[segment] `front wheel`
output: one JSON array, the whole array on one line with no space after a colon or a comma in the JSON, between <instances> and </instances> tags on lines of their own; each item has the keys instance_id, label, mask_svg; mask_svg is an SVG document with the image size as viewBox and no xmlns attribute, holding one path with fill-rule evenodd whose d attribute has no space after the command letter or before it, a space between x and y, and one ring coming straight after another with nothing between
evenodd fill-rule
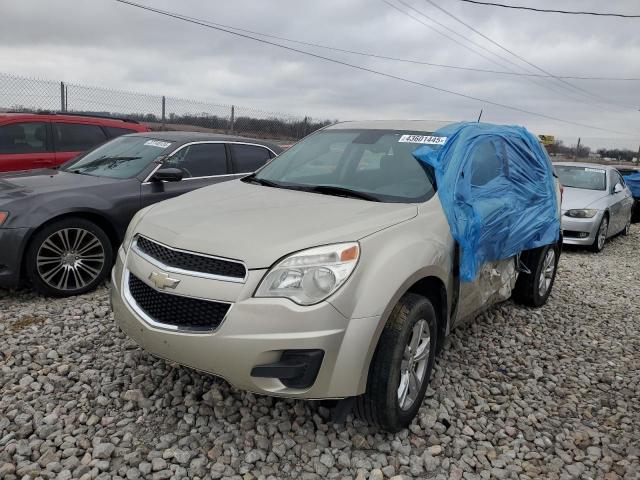
<instances>
[{"instance_id":1,"label":"front wheel","mask_svg":"<svg viewBox=\"0 0 640 480\"><path fill-rule=\"evenodd\" d=\"M596 236L593 243L590 248L593 251L597 253L601 252L603 249L607 238L608 232L609 223L608 216L604 215L599 226Z\"/></svg>"},{"instance_id":2,"label":"front wheel","mask_svg":"<svg viewBox=\"0 0 640 480\"><path fill-rule=\"evenodd\" d=\"M512 296L515 301L526 306L539 307L545 304L551 292L555 280L560 251L557 244L552 244L521 253L520 261L528 268L529 272L520 272L518 276Z\"/></svg>"},{"instance_id":3,"label":"front wheel","mask_svg":"<svg viewBox=\"0 0 640 480\"><path fill-rule=\"evenodd\" d=\"M392 433L409 426L421 406L434 364L437 342L437 321L435 311L430 301L425 297L412 293L406 293L394 308L380 338L369 369L366 392L357 398L355 409L357 416Z\"/></svg>"},{"instance_id":4,"label":"front wheel","mask_svg":"<svg viewBox=\"0 0 640 480\"><path fill-rule=\"evenodd\" d=\"M28 247L25 256L26 274L35 290L45 295L60 297L75 295L90 291L103 281L112 265L113 251L108 237L102 229L90 221L79 218L68 218L51 223L35 234Z\"/></svg>"}]
</instances>

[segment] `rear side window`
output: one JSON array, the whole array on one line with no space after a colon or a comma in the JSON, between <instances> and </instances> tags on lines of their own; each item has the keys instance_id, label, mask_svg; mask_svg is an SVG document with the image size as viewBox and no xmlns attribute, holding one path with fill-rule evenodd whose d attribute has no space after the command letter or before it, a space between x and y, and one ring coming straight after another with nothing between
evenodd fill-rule
<instances>
[{"instance_id":1,"label":"rear side window","mask_svg":"<svg viewBox=\"0 0 640 480\"><path fill-rule=\"evenodd\" d=\"M108 126L103 127L107 132L109 136L109 137L114 138L123 135L132 133L136 133L136 131L134 130L125 128Z\"/></svg>"},{"instance_id":2,"label":"rear side window","mask_svg":"<svg viewBox=\"0 0 640 480\"><path fill-rule=\"evenodd\" d=\"M269 150L264 147L240 144L231 144L236 170L239 173L247 173L252 172L263 166L271 158Z\"/></svg>"},{"instance_id":3,"label":"rear side window","mask_svg":"<svg viewBox=\"0 0 640 480\"><path fill-rule=\"evenodd\" d=\"M223 175L228 173L225 146L223 143L203 143L190 145L183 148L164 162L164 166L178 168L182 170L185 178Z\"/></svg>"},{"instance_id":4,"label":"rear side window","mask_svg":"<svg viewBox=\"0 0 640 480\"><path fill-rule=\"evenodd\" d=\"M19 154L42 153L47 151L47 143L46 139L47 133L47 124L44 122L21 122L0 126L0 154Z\"/></svg>"},{"instance_id":5,"label":"rear side window","mask_svg":"<svg viewBox=\"0 0 640 480\"><path fill-rule=\"evenodd\" d=\"M53 127L56 150L63 152L67 151L70 152L87 150L107 140L107 138L101 127L96 125L65 123L57 123L53 122Z\"/></svg>"}]
</instances>

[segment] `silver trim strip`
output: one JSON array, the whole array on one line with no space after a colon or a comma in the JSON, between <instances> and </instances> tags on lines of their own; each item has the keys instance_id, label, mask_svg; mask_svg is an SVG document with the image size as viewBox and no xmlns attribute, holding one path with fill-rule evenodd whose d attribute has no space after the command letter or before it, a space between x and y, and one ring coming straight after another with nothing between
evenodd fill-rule
<instances>
[{"instance_id":1,"label":"silver trim strip","mask_svg":"<svg viewBox=\"0 0 640 480\"><path fill-rule=\"evenodd\" d=\"M144 259L155 266L162 269L167 272L180 274L188 276L215 280L236 283L245 283L248 276L248 269L245 263L241 261L189 251L172 247L151 239L143 235L137 234L132 243L130 248L135 251L137 255ZM219 275L182 269L177 267L173 267L165 264L159 260L150 256L138 248L137 239L140 235L148 241L154 243L170 250L182 253L234 263L242 265L245 270L245 276L242 278Z\"/></svg>"},{"instance_id":2,"label":"silver trim strip","mask_svg":"<svg viewBox=\"0 0 640 480\"><path fill-rule=\"evenodd\" d=\"M200 333L202 334L214 332L219 329L226 319L229 313L233 307L233 303L224 301L206 299L171 293L163 292L147 284L150 287L162 294L177 296L199 300L227 304L230 306L225 315L216 328L207 329L187 328L176 325L162 323L155 320L146 313L137 303L131 294L129 287L130 270L124 266L123 273L123 278L122 289L123 295L129 307L149 325L156 328L173 332L194 333Z\"/></svg>"},{"instance_id":3,"label":"silver trim strip","mask_svg":"<svg viewBox=\"0 0 640 480\"><path fill-rule=\"evenodd\" d=\"M245 142L219 140L221 141L195 141L183 144L178 147L170 153L166 155L167 159L178 152L182 149L194 144L235 144L255 146L265 148L274 155L274 159L278 154L268 147L261 144ZM209 178L238 175L245 175L253 172L248 172L246 173L238 173L219 175L211 176L191 177L188 179L194 179ZM151 183L149 181L153 175L163 164L158 164L142 183L145 184ZM187 178L182 180L188 180Z\"/></svg>"}]
</instances>

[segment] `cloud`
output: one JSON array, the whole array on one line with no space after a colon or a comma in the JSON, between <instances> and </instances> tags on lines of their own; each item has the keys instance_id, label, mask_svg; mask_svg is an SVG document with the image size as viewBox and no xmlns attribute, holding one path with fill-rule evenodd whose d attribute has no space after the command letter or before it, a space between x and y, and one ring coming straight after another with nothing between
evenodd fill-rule
<instances>
[{"instance_id":1,"label":"cloud","mask_svg":"<svg viewBox=\"0 0 640 480\"><path fill-rule=\"evenodd\" d=\"M589 94L552 80L477 73L374 59L292 44L297 48L446 89L580 123L596 125L629 134L603 132L544 119L364 72L172 19L107 0L93 1L59 0L53 4L44 0L0 1L4 21L0 33L0 68L3 72L154 94L206 100L223 105L233 104L263 110L334 119L399 118L474 120L482 107L484 121L521 124L538 133L554 134L570 145L579 138L591 147L616 146L635 148L640 140L638 82L569 81ZM488 69L501 68L379 1L364 0L311 2L280 0L219 2L152 0L138 0L147 5L225 24L285 37L384 55ZM640 77L640 32L635 21L597 17L550 15L477 6L451 0L437 3L517 54L553 73L604 76ZM417 9L453 29L445 33L465 44L459 33L495 52L482 54L517 71L533 70L421 0L405 0ZM568 1L567 8L603 10L605 6L596 0ZM635 13L633 4L619 0L607 2L605 10ZM155 102L127 97L129 102ZM504 61L505 57L522 66L516 67ZM109 102L109 97L101 93L100 101ZM553 6L552 0L544 0L541 5Z\"/></svg>"}]
</instances>

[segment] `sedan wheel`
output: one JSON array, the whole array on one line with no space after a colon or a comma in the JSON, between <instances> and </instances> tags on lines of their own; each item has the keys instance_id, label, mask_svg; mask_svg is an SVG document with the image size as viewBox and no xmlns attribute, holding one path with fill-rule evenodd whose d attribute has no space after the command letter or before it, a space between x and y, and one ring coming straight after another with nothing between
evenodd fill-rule
<instances>
[{"instance_id":1,"label":"sedan wheel","mask_svg":"<svg viewBox=\"0 0 640 480\"><path fill-rule=\"evenodd\" d=\"M111 243L103 230L93 223L83 219L69 218L50 224L34 235L26 252L26 273L35 289L44 294L61 297L83 293L96 287L106 276L111 266L113 256Z\"/></svg>"},{"instance_id":2,"label":"sedan wheel","mask_svg":"<svg viewBox=\"0 0 640 480\"><path fill-rule=\"evenodd\" d=\"M37 253L37 265L38 273L44 282L56 289L63 291L71 291L80 289L95 281L103 269L105 261L105 247L93 233L81 228L66 228L55 232L42 243Z\"/></svg>"},{"instance_id":3,"label":"sedan wheel","mask_svg":"<svg viewBox=\"0 0 640 480\"><path fill-rule=\"evenodd\" d=\"M600 252L604 247L607 238L609 222L608 224L608 217L604 216L601 221L595 240L592 246L592 250L596 252Z\"/></svg>"}]
</instances>

